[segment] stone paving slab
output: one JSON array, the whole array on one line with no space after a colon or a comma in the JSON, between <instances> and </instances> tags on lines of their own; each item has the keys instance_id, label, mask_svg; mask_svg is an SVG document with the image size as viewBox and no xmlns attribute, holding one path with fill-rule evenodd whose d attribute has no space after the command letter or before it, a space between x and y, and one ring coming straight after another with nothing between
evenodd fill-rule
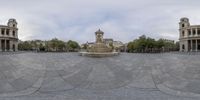
<instances>
[{"instance_id":1,"label":"stone paving slab","mask_svg":"<svg viewBox=\"0 0 200 100\"><path fill-rule=\"evenodd\" d=\"M78 53L28 53L23 52L19 53L0 53L0 100L200 100L200 63L199 61L200 57L199 53L174 53L152 54L131 54L123 53L119 56L102 58L93 58L78 56Z\"/></svg>"}]
</instances>

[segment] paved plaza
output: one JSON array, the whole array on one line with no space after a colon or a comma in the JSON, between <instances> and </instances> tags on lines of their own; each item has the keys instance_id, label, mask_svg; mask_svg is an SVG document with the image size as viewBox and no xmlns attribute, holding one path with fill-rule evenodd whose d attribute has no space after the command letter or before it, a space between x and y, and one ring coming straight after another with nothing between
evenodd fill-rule
<instances>
[{"instance_id":1,"label":"paved plaza","mask_svg":"<svg viewBox=\"0 0 200 100\"><path fill-rule=\"evenodd\" d=\"M119 56L102 58L94 58L78 56L78 53L29 53L23 52L19 53L0 53L0 100L200 100L200 54L196 53L174 53L152 54L131 54L123 53Z\"/></svg>"}]
</instances>

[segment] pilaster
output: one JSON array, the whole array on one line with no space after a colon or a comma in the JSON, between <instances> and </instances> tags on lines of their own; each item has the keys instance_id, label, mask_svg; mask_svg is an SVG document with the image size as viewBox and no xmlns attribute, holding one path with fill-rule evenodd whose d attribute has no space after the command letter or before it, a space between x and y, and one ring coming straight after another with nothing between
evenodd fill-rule
<instances>
[{"instance_id":1,"label":"pilaster","mask_svg":"<svg viewBox=\"0 0 200 100\"><path fill-rule=\"evenodd\" d=\"M196 33L195 36L198 36L198 29L196 27L195 31L196 29Z\"/></svg>"},{"instance_id":2,"label":"pilaster","mask_svg":"<svg viewBox=\"0 0 200 100\"><path fill-rule=\"evenodd\" d=\"M191 51L193 51L193 40L191 40Z\"/></svg>"},{"instance_id":3,"label":"pilaster","mask_svg":"<svg viewBox=\"0 0 200 100\"><path fill-rule=\"evenodd\" d=\"M196 50L197 52L198 50L198 43L197 42L198 42L196 38Z\"/></svg>"},{"instance_id":4,"label":"pilaster","mask_svg":"<svg viewBox=\"0 0 200 100\"><path fill-rule=\"evenodd\" d=\"M2 50L1 39L0 40L0 53Z\"/></svg>"}]
</instances>

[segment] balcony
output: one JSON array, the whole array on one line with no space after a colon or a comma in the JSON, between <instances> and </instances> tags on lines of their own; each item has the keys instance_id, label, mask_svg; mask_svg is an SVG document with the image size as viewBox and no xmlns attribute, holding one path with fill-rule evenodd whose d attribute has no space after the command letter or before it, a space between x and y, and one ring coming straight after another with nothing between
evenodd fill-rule
<instances>
[{"instance_id":1,"label":"balcony","mask_svg":"<svg viewBox=\"0 0 200 100\"><path fill-rule=\"evenodd\" d=\"M11 38L18 39L18 37L17 36L9 35L3 34L5 35L0 34L0 38Z\"/></svg>"}]
</instances>

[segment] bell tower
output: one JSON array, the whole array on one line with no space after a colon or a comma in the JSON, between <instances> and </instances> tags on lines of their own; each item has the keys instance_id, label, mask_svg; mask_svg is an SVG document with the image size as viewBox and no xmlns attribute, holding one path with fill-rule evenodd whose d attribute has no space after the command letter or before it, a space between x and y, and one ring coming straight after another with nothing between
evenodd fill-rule
<instances>
[{"instance_id":1,"label":"bell tower","mask_svg":"<svg viewBox=\"0 0 200 100\"><path fill-rule=\"evenodd\" d=\"M95 32L96 38L96 43L103 43L103 36L104 32L99 29L99 30Z\"/></svg>"},{"instance_id":2,"label":"bell tower","mask_svg":"<svg viewBox=\"0 0 200 100\"><path fill-rule=\"evenodd\" d=\"M183 38L188 36L188 33L187 28L190 27L190 23L188 18L184 17L185 18L181 18L179 24L179 25L180 38Z\"/></svg>"},{"instance_id":3,"label":"bell tower","mask_svg":"<svg viewBox=\"0 0 200 100\"><path fill-rule=\"evenodd\" d=\"M180 28L185 28L190 26L190 23L188 18L185 17L180 19L179 28L182 29Z\"/></svg>"},{"instance_id":4,"label":"bell tower","mask_svg":"<svg viewBox=\"0 0 200 100\"><path fill-rule=\"evenodd\" d=\"M8 23L6 24L10 27L17 28L17 23L16 19L9 19Z\"/></svg>"}]
</instances>

